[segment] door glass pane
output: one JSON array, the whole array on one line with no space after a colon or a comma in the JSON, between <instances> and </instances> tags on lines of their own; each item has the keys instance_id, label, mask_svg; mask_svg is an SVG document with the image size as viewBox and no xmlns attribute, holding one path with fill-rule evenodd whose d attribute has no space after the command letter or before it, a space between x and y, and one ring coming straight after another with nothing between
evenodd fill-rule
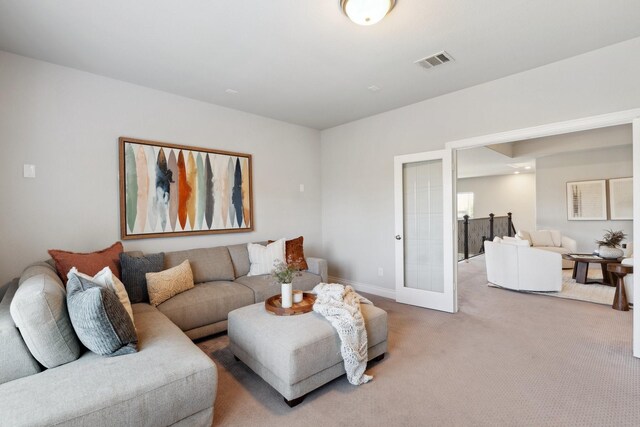
<instances>
[{"instance_id":1,"label":"door glass pane","mask_svg":"<svg viewBox=\"0 0 640 427\"><path fill-rule=\"evenodd\" d=\"M442 159L428 161L403 164L404 252L405 287L444 293L443 232L443 168Z\"/></svg>"}]
</instances>

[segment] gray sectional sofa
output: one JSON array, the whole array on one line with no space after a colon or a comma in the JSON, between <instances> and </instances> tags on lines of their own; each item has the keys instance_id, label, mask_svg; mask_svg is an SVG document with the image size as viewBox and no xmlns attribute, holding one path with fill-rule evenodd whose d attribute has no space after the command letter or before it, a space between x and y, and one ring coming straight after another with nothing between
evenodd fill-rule
<instances>
[{"instance_id":1,"label":"gray sectional sofa","mask_svg":"<svg viewBox=\"0 0 640 427\"><path fill-rule=\"evenodd\" d=\"M279 287L273 284L269 275L248 277L249 259L246 245L165 252L165 268L170 268L189 258L194 276L195 287L174 297L155 308L147 304L134 304L133 309L138 338L138 353L108 358L86 351L77 360L46 370L33 358L12 319L9 308L18 286L45 278L63 286L51 264L41 263L28 267L20 278L0 288L0 425L17 426L61 425L68 426L111 426L115 425L148 426L170 425L191 426L210 426L213 419L213 409L217 388L217 372L215 364L191 340L226 330L228 313L234 309L259 302L279 293ZM309 269L294 279L294 289L310 290L318 283L327 281L327 263L320 258L307 258Z\"/></svg>"}]
</instances>

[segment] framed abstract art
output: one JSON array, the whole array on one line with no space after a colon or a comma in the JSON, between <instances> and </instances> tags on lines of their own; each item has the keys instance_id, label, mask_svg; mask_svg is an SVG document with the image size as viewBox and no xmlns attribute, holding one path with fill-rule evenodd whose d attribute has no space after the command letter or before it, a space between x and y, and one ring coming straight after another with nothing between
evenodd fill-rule
<instances>
[{"instance_id":1,"label":"framed abstract art","mask_svg":"<svg viewBox=\"0 0 640 427\"><path fill-rule=\"evenodd\" d=\"M122 239L131 239L253 231L251 154L246 154L121 137L119 141L120 185L120 219Z\"/></svg>"},{"instance_id":2,"label":"framed abstract art","mask_svg":"<svg viewBox=\"0 0 640 427\"><path fill-rule=\"evenodd\" d=\"M610 216L610 220L633 220L633 178L630 177L626 178L621 178L609 179L609 194Z\"/></svg>"},{"instance_id":3,"label":"framed abstract art","mask_svg":"<svg viewBox=\"0 0 640 427\"><path fill-rule=\"evenodd\" d=\"M592 181L567 182L567 212L568 220L578 221L595 220L607 220L607 193L606 180L590 180Z\"/></svg>"}]
</instances>

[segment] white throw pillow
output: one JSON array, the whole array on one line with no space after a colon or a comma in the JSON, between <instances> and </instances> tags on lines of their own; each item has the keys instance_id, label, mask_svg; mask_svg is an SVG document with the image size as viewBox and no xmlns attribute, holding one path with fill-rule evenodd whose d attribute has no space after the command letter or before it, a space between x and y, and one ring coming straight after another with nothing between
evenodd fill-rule
<instances>
[{"instance_id":1,"label":"white throw pillow","mask_svg":"<svg viewBox=\"0 0 640 427\"><path fill-rule=\"evenodd\" d=\"M535 247L553 247L554 243L550 231L546 230L541 230L537 231L533 231L529 233L531 238L532 245Z\"/></svg>"},{"instance_id":2,"label":"white throw pillow","mask_svg":"<svg viewBox=\"0 0 640 427\"><path fill-rule=\"evenodd\" d=\"M555 247L561 247L562 245L562 236L560 231L556 230L549 230L553 243Z\"/></svg>"},{"instance_id":3,"label":"white throw pillow","mask_svg":"<svg viewBox=\"0 0 640 427\"><path fill-rule=\"evenodd\" d=\"M109 267L105 267L94 276L92 277L86 274L79 272L76 267L72 267L68 274L73 273L80 277L82 277L95 283L108 288L114 291L130 317L135 326L134 318L130 301L126 290L123 283L113 274Z\"/></svg>"},{"instance_id":4,"label":"white throw pillow","mask_svg":"<svg viewBox=\"0 0 640 427\"><path fill-rule=\"evenodd\" d=\"M516 237L518 239L528 241L531 245L531 237L528 231L521 230L517 232Z\"/></svg>"},{"instance_id":5,"label":"white throw pillow","mask_svg":"<svg viewBox=\"0 0 640 427\"><path fill-rule=\"evenodd\" d=\"M501 243L502 241L502 239L500 237L496 236L495 236L493 240L494 243Z\"/></svg>"},{"instance_id":6,"label":"white throw pillow","mask_svg":"<svg viewBox=\"0 0 640 427\"><path fill-rule=\"evenodd\" d=\"M266 246L258 244L248 243L247 245L250 263L250 270L247 276L251 276L269 274L274 270L275 264L281 262L285 263L285 239L280 239Z\"/></svg>"}]
</instances>

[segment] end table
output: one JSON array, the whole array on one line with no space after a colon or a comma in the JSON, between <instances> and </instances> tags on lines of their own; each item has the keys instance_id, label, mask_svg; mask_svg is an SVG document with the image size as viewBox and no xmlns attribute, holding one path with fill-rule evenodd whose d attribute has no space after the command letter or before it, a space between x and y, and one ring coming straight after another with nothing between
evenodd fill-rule
<instances>
[{"instance_id":1,"label":"end table","mask_svg":"<svg viewBox=\"0 0 640 427\"><path fill-rule=\"evenodd\" d=\"M616 310L624 311L628 311L629 307L626 295L624 281L624 277L628 274L633 274L633 266L629 266L616 263L607 264L607 270L616 277L616 291L612 308Z\"/></svg>"}]
</instances>

